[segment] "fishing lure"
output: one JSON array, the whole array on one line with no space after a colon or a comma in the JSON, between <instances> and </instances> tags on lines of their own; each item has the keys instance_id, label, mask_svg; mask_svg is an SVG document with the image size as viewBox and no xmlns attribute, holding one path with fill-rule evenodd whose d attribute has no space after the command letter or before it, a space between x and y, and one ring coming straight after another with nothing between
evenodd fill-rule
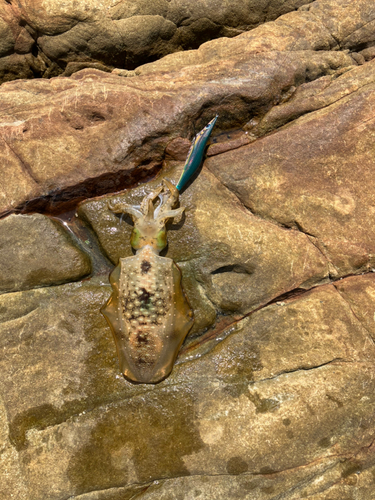
<instances>
[{"instance_id":1,"label":"fishing lure","mask_svg":"<svg viewBox=\"0 0 375 500\"><path fill-rule=\"evenodd\" d=\"M201 164L206 144L217 119L217 115L194 139L188 154L182 174L176 186L165 178L157 189L144 197L139 208L122 203L108 204L108 208L115 213L129 213L135 225L129 242L137 254L132 257L120 258L119 263L109 277L113 292L107 303L101 310L113 333L122 372L126 378L139 383L157 383L169 375L182 343L194 322L193 312L186 298L181 285L181 272L172 259L158 255L167 245L166 222L183 214L184 207L176 208L181 190L187 185Z\"/></svg>"}]
</instances>

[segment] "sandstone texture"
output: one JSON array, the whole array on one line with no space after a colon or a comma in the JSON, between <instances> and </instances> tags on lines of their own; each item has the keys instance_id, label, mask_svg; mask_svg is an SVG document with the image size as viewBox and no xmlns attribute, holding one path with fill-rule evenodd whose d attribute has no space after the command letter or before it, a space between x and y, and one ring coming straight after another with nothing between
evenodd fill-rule
<instances>
[{"instance_id":1,"label":"sandstone texture","mask_svg":"<svg viewBox=\"0 0 375 500\"><path fill-rule=\"evenodd\" d=\"M372 0L338 0L251 2L190 2L186 0L119 2L51 2L21 0L1 3L0 24L0 154L0 500L244 500L373 500L375 485L375 194L374 168L375 12ZM136 205L165 178L176 184L194 134L216 115L220 114L200 173L179 197L185 213L168 225L168 256L181 268L183 286L196 318L169 377L157 385L133 384L122 378L110 329L100 311L112 292L107 276L121 257L131 256L132 218L114 214L108 207L109 201Z\"/></svg>"},{"instance_id":2,"label":"sandstone texture","mask_svg":"<svg viewBox=\"0 0 375 500\"><path fill-rule=\"evenodd\" d=\"M219 37L233 37L311 2L313 0L253 0L246 2L239 0L224 2L216 0L106 0L95 0L88 2L81 0L70 0L62 2L58 0L0 0L0 82L23 78L47 78L59 75L69 76L80 69L91 67L106 71L116 68L131 70L140 65L177 51L195 49L208 40Z\"/></svg>"},{"instance_id":3,"label":"sandstone texture","mask_svg":"<svg viewBox=\"0 0 375 500\"><path fill-rule=\"evenodd\" d=\"M88 255L80 250L72 241L67 233L60 224L40 214L32 215L12 215L0 221L0 293L17 291L44 286L59 284L80 279L91 272L91 264Z\"/></svg>"}]
</instances>

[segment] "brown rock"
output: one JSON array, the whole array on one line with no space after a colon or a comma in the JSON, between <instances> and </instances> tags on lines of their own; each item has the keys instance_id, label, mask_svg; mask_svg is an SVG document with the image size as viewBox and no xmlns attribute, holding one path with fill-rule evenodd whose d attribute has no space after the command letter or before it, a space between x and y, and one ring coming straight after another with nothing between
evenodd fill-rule
<instances>
[{"instance_id":1,"label":"brown rock","mask_svg":"<svg viewBox=\"0 0 375 500\"><path fill-rule=\"evenodd\" d=\"M206 165L254 213L310 235L332 264L332 276L339 276L366 271L373 267L374 237L370 220L372 208L373 163L372 159L373 141L371 105L374 96L373 63L367 64L344 74L332 82L328 79L322 79L320 88L316 85L309 89L308 85L287 102L273 109L259 124L258 131L262 134L314 108L321 107L320 111L309 113L274 133L239 149L208 159Z\"/></svg>"},{"instance_id":2,"label":"brown rock","mask_svg":"<svg viewBox=\"0 0 375 500\"><path fill-rule=\"evenodd\" d=\"M350 67L341 75L327 75L310 82L304 83L287 95L285 101L275 106L260 119L253 123L246 124L245 128L250 131L253 139L264 135L286 124L309 112L324 108L335 103L344 97L351 95L367 85L375 83L374 69L374 64L372 63L362 68Z\"/></svg>"},{"instance_id":3,"label":"brown rock","mask_svg":"<svg viewBox=\"0 0 375 500\"><path fill-rule=\"evenodd\" d=\"M86 68L91 68L106 72L111 72L111 68L108 67L100 63L93 62L91 63L85 62L87 63L79 62L69 62L66 67L63 76L66 77L70 76L74 73Z\"/></svg>"},{"instance_id":4,"label":"brown rock","mask_svg":"<svg viewBox=\"0 0 375 500\"><path fill-rule=\"evenodd\" d=\"M174 484L183 492L189 487L201 487L206 499L217 488L221 498L232 484L234 491L291 492L287 498L293 500L304 494L321 494L335 484L337 489L353 486L356 473L372 467L373 368L374 348L366 330L353 314L347 303L332 286L325 286L291 300L264 308L227 329L221 338L206 344L206 353L195 356L193 351L181 357L170 378L150 390L142 386L134 386L114 374L118 371L112 339L98 310L109 294L108 288L95 281L83 285L76 284L4 295L0 301L5 311L0 337L8 355L1 362L5 407L8 415L12 442L19 450L21 468L31 500L48 495L51 500L86 494L88 499L126 498L131 483L145 487L162 477L158 492L165 495ZM191 482L196 475L212 477L208 482ZM366 492L366 474L358 485ZM157 492L155 483L149 491L152 499ZM321 477L318 489L315 477ZM192 476L184 481L177 477Z\"/></svg>"},{"instance_id":5,"label":"brown rock","mask_svg":"<svg viewBox=\"0 0 375 500\"><path fill-rule=\"evenodd\" d=\"M15 42L14 36L12 32L11 28L8 24L4 19L0 17L0 57L6 56L10 54L13 50Z\"/></svg>"},{"instance_id":6,"label":"brown rock","mask_svg":"<svg viewBox=\"0 0 375 500\"><path fill-rule=\"evenodd\" d=\"M176 160L185 161L186 158L191 146L191 142L187 139L181 137L177 137L168 144L165 150L166 155L170 159Z\"/></svg>"},{"instance_id":7,"label":"brown rock","mask_svg":"<svg viewBox=\"0 0 375 500\"><path fill-rule=\"evenodd\" d=\"M116 2L111 0L86 2L82 0L64 3L55 0L44 3L39 1L27 2L22 0L17 3L5 3L0 14L0 56L6 56L14 51L19 54L33 54L44 63L37 72L30 61L25 57L21 60L29 70L28 78L37 76L50 77L63 73L67 64L72 63L68 72L99 64L108 68L114 66L128 70L177 50L197 48L202 43L220 36L233 37L262 23L276 18L303 5L308 3L312 0L276 0L265 9L262 3L253 0L245 4L240 0L235 0L230 3L177 0L133 1L123 0ZM21 64L8 74L0 74L0 82L18 78L25 78L25 70ZM75 69L74 63L79 63L81 68Z\"/></svg>"},{"instance_id":8,"label":"brown rock","mask_svg":"<svg viewBox=\"0 0 375 500\"><path fill-rule=\"evenodd\" d=\"M84 253L73 243L60 224L40 214L32 215L12 215L0 221L0 293L22 290L43 286L59 284L64 282L77 280L90 273L91 265L88 256Z\"/></svg>"},{"instance_id":9,"label":"brown rock","mask_svg":"<svg viewBox=\"0 0 375 500\"><path fill-rule=\"evenodd\" d=\"M375 339L375 305L374 301L375 293L375 277L372 273L364 276L352 277L338 281L335 285L339 292L348 303L357 319L359 320L370 334L373 339Z\"/></svg>"},{"instance_id":10,"label":"brown rock","mask_svg":"<svg viewBox=\"0 0 375 500\"><path fill-rule=\"evenodd\" d=\"M216 131L248 125L251 140L305 113L325 106L362 85L358 79L370 80L372 69L364 65L363 73L352 73L354 60L348 53L327 50L338 45L315 15L307 10L291 13L232 39L220 39L202 45L199 50L173 54L159 61L136 69L143 77L122 79L115 74L107 75L92 69L79 72L76 77L64 80L7 83L0 91L1 113L0 118L4 152L4 175L11 180L3 184L6 201L0 209L4 213L24 205L25 201L36 198L36 209L44 204L53 209L60 200L79 199L120 189L160 170L167 144L176 137L192 136L192 122L198 130L218 112L220 116ZM0 69L9 80L16 67L22 66L24 77L29 77L30 66L25 65L25 55L13 54L4 58ZM27 55L33 74L41 74L46 70L52 76L58 70L44 54ZM350 5L341 10L347 24L341 35L347 37L348 31L359 22ZM329 15L333 2L319 2L319 16ZM87 62L68 62L65 74L70 74ZM371 23L368 3L362 1L362 18ZM24 173L21 179L13 180L13 164ZM342 88L330 81L346 71L348 76L340 81ZM88 64L107 71L111 68L92 60ZM332 29L337 36L339 21L337 17ZM148 10L145 16L165 18ZM47 23L45 31L56 29ZM173 76L159 74L174 71ZM237 147L237 143L219 148Z\"/></svg>"},{"instance_id":11,"label":"brown rock","mask_svg":"<svg viewBox=\"0 0 375 500\"><path fill-rule=\"evenodd\" d=\"M350 54L352 55L351 56L358 65L361 65L365 63L366 61L364 57L361 53L354 52Z\"/></svg>"},{"instance_id":12,"label":"brown rock","mask_svg":"<svg viewBox=\"0 0 375 500\"><path fill-rule=\"evenodd\" d=\"M34 73L31 67L35 60L35 59L32 55L26 59L25 55L15 53L8 56L6 56L0 59L0 78L1 82L6 82L14 80L18 78L27 79L34 78Z\"/></svg>"},{"instance_id":13,"label":"brown rock","mask_svg":"<svg viewBox=\"0 0 375 500\"><path fill-rule=\"evenodd\" d=\"M33 46L35 42L35 41L30 34L26 29L22 29L19 34L15 43L14 48L15 52L19 54L26 54L30 52L31 52Z\"/></svg>"},{"instance_id":14,"label":"brown rock","mask_svg":"<svg viewBox=\"0 0 375 500\"><path fill-rule=\"evenodd\" d=\"M375 22L372 2L368 0L361 0L355 3L338 0L319 0L302 6L298 12L290 12L271 22L266 23L250 31L244 33L232 39L224 40L215 40L205 43L197 50L171 54L160 60L137 68L137 74L144 74L152 72L177 70L199 64L210 64L214 61L220 61L232 54L277 51L320 50L337 50L341 48L353 50L365 43L371 46L375 38L373 26Z\"/></svg>"},{"instance_id":15,"label":"brown rock","mask_svg":"<svg viewBox=\"0 0 375 500\"><path fill-rule=\"evenodd\" d=\"M306 236L296 231L290 231L254 216L243 208L234 195L227 190L209 173L202 171L198 179L180 198L181 206L187 207L181 223L175 222L168 234L169 243L167 256L183 264L183 278L190 281L194 276L195 286L187 296L194 303L194 294L201 298L203 290L199 292L198 283L202 284L208 299L221 311L247 313L251 310L294 288L308 288L325 279L328 272L327 261ZM78 212L93 228L103 249L112 262L117 264L118 258L132 255L130 243L131 225L108 210L108 201L139 205L144 195L161 183L159 179L121 195L101 198L83 203ZM167 177L177 182L181 168L168 172ZM195 302L199 311L199 301Z\"/></svg>"},{"instance_id":16,"label":"brown rock","mask_svg":"<svg viewBox=\"0 0 375 500\"><path fill-rule=\"evenodd\" d=\"M5 83L0 89L0 103L4 112L0 113L1 139L6 152L5 175L9 180L3 188L6 192L0 213L4 213L22 205L18 182L13 182L11 172L13 163L24 170L25 201L36 198L39 203L52 209L60 200L79 199L122 189L161 168L166 146L174 138L193 134L189 130L194 121L196 131L203 127L217 111L221 117L216 128L237 127L248 122L255 109L267 111L277 95L280 99L285 88L294 87L307 70L316 78L334 72L331 67L340 68L349 66L353 61L347 54L302 52L274 53L266 54L240 55L235 73L236 79L227 78L228 72L233 71L233 61L227 60L203 69L199 66L168 76L154 75L137 78L125 78L91 69L84 70L67 79L63 78ZM249 85L248 72L255 71L253 81ZM202 113L208 102L212 105Z\"/></svg>"},{"instance_id":17,"label":"brown rock","mask_svg":"<svg viewBox=\"0 0 375 500\"><path fill-rule=\"evenodd\" d=\"M375 21L374 14L371 4L365 0L360 0L354 4L343 1L331 0L317 1L306 7L309 11L319 22L323 24L343 49L352 49L364 43L372 44L375 40L375 35L374 31Z\"/></svg>"},{"instance_id":18,"label":"brown rock","mask_svg":"<svg viewBox=\"0 0 375 500\"><path fill-rule=\"evenodd\" d=\"M4 83L0 89L1 214L23 207L31 212L47 208L62 212L80 200L100 194L106 196L85 201L69 226L76 236L43 215L12 216L2 220L6 278L19 280L16 287L44 287L0 295L0 498L26 500L78 498L82 500L179 500L187 495L205 500L235 500L239 498L301 500L372 499L375 464L374 431L374 315L373 180L373 115L374 74L370 51L374 40L373 1L318 0L244 34L203 44L199 50L175 54L132 71L120 69L107 73L115 62L128 65L220 35L231 36L306 2L271 2L266 13L263 2L201 3L178 0L55 3L21 2L4 3L0 17L6 21L3 42L15 45L0 61L2 79L68 74L72 77ZM121 377L112 336L99 310L110 296L105 255L115 264L120 256L131 255L129 218L121 219L106 209L108 200L119 199L135 205L166 176L176 182L193 132L203 127L218 111L220 116L202 172L180 197L187 214L169 228L168 256L180 263L184 286L197 320L169 378L156 386L132 385ZM22 281L36 261L54 271L50 283L33 278L31 285ZM80 248L89 245L94 276L81 282L49 287L45 285L82 278L87 259ZM161 170L160 178L134 188L138 181ZM33 223L19 226L12 241L11 222L27 220ZM14 268L12 258L22 262L23 269ZM74 73L87 64L96 68Z\"/></svg>"},{"instance_id":19,"label":"brown rock","mask_svg":"<svg viewBox=\"0 0 375 500\"><path fill-rule=\"evenodd\" d=\"M366 61L372 60L375 56L375 46L371 46L361 51L360 54L364 57Z\"/></svg>"},{"instance_id":20,"label":"brown rock","mask_svg":"<svg viewBox=\"0 0 375 500\"><path fill-rule=\"evenodd\" d=\"M250 143L251 139L248 136L246 131L245 134L242 134L238 137L232 139L232 140L215 143L210 145L207 151L207 156L214 156L225 152L230 150L235 149Z\"/></svg>"}]
</instances>

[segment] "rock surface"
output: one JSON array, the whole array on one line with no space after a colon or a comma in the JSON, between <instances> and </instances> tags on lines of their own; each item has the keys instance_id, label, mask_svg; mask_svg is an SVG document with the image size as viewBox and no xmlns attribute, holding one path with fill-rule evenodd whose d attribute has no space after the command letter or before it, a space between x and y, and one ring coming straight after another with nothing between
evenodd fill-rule
<instances>
[{"instance_id":1,"label":"rock surface","mask_svg":"<svg viewBox=\"0 0 375 500\"><path fill-rule=\"evenodd\" d=\"M33 215L12 215L0 221L0 293L18 291L43 286L54 285L77 280L91 273L91 265L89 257L76 246L60 224L41 214Z\"/></svg>"},{"instance_id":2,"label":"rock surface","mask_svg":"<svg viewBox=\"0 0 375 500\"><path fill-rule=\"evenodd\" d=\"M20 2L3 4L0 19L0 65L11 60L7 79L64 73L64 77L7 82L0 86L0 141L1 181L0 214L0 368L0 499L33 500L184 500L196 499L373 500L375 469L374 375L375 347L375 285L373 139L375 16L372 1L322 0L303 2L258 2L252 17L241 2L217 4L181 2L91 2L88 10L82 2ZM131 218L117 216L108 209L109 200L136 204L165 177L176 183L192 138L216 113L220 114L201 173L179 198L186 214L169 226L167 256L173 258L181 268L184 289L194 310L195 321L170 377L156 385L131 384L120 376L113 338L100 310L111 293L107 275L120 258L132 255L130 244ZM128 72L136 63L182 48L194 48L208 38L226 35L192 50L177 52ZM123 66L115 61L127 43L138 46ZM46 66L30 74L31 63ZM118 52L110 48L121 38Z\"/></svg>"},{"instance_id":3,"label":"rock surface","mask_svg":"<svg viewBox=\"0 0 375 500\"><path fill-rule=\"evenodd\" d=\"M141 76L130 79L93 70L83 70L69 78L5 83L0 88L1 159L3 178L12 181L2 182L0 214L20 207L34 199L38 210L41 203L54 206L55 202L68 198L82 199L126 187L161 168L168 144L173 138L191 136L194 123L197 129L208 122L216 112L220 115L217 130L247 126L250 131L253 125L263 121L258 134L268 132L288 118L271 114L275 105L286 101L294 94L312 93L311 87L306 91L302 84L316 84L315 90L326 86L329 78L335 79L359 63L346 52L351 30L360 30L357 8L346 3L341 13L345 21L345 30L339 30L339 20L331 26L332 35L325 26L331 18L332 2L324 1L311 3L311 9L287 14L272 22L232 39L218 39L202 45L199 50L172 54L154 63L139 67L136 72ZM296 115L326 106L329 96L325 99L312 99L310 104L300 102ZM373 12L368 2L361 1L361 18L365 26L371 26ZM343 83L342 93L355 92L356 76L350 71ZM279 113L283 112L291 119L289 111L282 109Z\"/></svg>"},{"instance_id":4,"label":"rock surface","mask_svg":"<svg viewBox=\"0 0 375 500\"><path fill-rule=\"evenodd\" d=\"M183 271L183 277L189 301L194 306L196 319L195 329L201 330L209 325L207 316L204 325L197 322L201 309L201 304L206 301L221 313L235 312L245 314L294 288L309 288L325 280L329 273L328 262L307 236L297 231L291 231L255 217L245 209L231 192L222 186L212 174L202 171L197 182L192 184L181 197L181 205L186 207L183 220L179 222L175 221L168 233L168 256L176 261ZM105 197L82 203L77 213L90 223L103 249L111 261L117 265L120 256L132 256L132 250L129 243L132 225L122 220L108 209L108 202L123 202L133 205L139 205L144 196L160 183L160 178L120 196ZM182 164L179 168L170 170L165 176L176 184L182 169ZM216 318L209 314L213 323Z\"/></svg>"},{"instance_id":5,"label":"rock surface","mask_svg":"<svg viewBox=\"0 0 375 500\"><path fill-rule=\"evenodd\" d=\"M22 82L17 81L3 84L0 89L0 116L3 170L3 177L16 179L2 185L0 214L24 205L27 200L38 200L53 207L55 202L67 198L80 199L95 194L103 194L109 190L118 190L161 168L167 146L173 138L189 135L194 123L198 130L209 121L215 113L219 114L218 130L245 125L256 113L268 111L275 99L282 99L285 92L305 81L307 72L313 74L315 78L349 68L354 60L343 52L328 52L299 51L286 53L270 52L265 56L261 54L240 55L237 68L233 70L233 60L228 58L203 70L198 66L174 73L172 77L152 74L130 79L93 70L84 70L68 78ZM251 83L248 77L249 71L256 73ZM232 70L236 76L235 80L226 76Z\"/></svg>"},{"instance_id":6,"label":"rock surface","mask_svg":"<svg viewBox=\"0 0 375 500\"><path fill-rule=\"evenodd\" d=\"M63 74L67 76L87 66L109 71L115 67L130 70L141 64L154 60L172 52L197 48L202 43L217 37L233 37L262 23L276 18L301 6L309 4L312 0L275 0L271 2L252 0L245 3L240 0L228 2L197 0L119 0L92 1L70 0L62 3L57 0L20 0L16 2L2 0L0 14L0 83L19 78L49 77Z\"/></svg>"},{"instance_id":7,"label":"rock surface","mask_svg":"<svg viewBox=\"0 0 375 500\"><path fill-rule=\"evenodd\" d=\"M316 82L308 84L286 103L275 107L253 128L255 136L261 135L287 123L277 134L270 134L251 144L209 159L206 165L253 213L286 226L295 228L309 235L331 262L331 276L336 277L369 270L375 267L375 234L372 230L373 210L373 177L374 133L372 107L375 102L375 63L371 62L342 75L336 80L322 78L320 89ZM319 111L308 113L319 100Z\"/></svg>"},{"instance_id":8,"label":"rock surface","mask_svg":"<svg viewBox=\"0 0 375 500\"><path fill-rule=\"evenodd\" d=\"M368 466L353 457L353 450L365 449L373 441L373 361L375 349L367 331L355 316L347 302L332 285L320 287L297 298L269 306L234 324L222 334L222 341L212 340L206 344L205 353L190 351L182 355L170 378L150 389L146 386L135 386L114 375L116 360L107 329L98 310L109 295L108 286L93 282L2 295L1 306L7 309L1 327L2 348L8 353L1 364L5 403L9 421L11 441L20 454L22 474L28 486L28 498L65 498L95 490L120 489L127 484L148 484L163 477L202 476L229 475L236 488L284 488L287 484L314 491L313 477L317 472L329 486L332 475L344 479ZM310 480L305 472L296 477L290 472L278 476L277 471L304 469L311 462ZM358 288L367 288L366 279L358 278ZM206 485L204 498L208 498L210 485ZM14 337L14 330L22 331L22 335ZM27 365L28 378L22 371ZM170 484L167 479L165 486L167 492ZM163 480L158 492L163 493ZM44 330L48 319L49 331ZM239 482L237 475L245 475Z\"/></svg>"}]
</instances>

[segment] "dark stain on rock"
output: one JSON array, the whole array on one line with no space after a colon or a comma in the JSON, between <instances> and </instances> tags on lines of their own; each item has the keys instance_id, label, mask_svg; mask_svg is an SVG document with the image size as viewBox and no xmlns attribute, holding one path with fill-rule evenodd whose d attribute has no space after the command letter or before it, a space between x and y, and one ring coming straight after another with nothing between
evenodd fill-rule
<instances>
[{"instance_id":1,"label":"dark stain on rock","mask_svg":"<svg viewBox=\"0 0 375 500\"><path fill-rule=\"evenodd\" d=\"M247 381L250 382L254 380L254 371L260 371L263 367L260 361L259 351L254 344L240 337L230 336L222 342L218 351L213 357L216 372L219 378L228 383L242 384Z\"/></svg>"},{"instance_id":2,"label":"dark stain on rock","mask_svg":"<svg viewBox=\"0 0 375 500\"><path fill-rule=\"evenodd\" d=\"M92 432L88 443L75 453L70 461L67 472L68 477L72 484L76 495L90 491L123 486L128 480L127 460L131 461L139 482L147 482L162 477L186 476L190 474L183 461L183 457L199 451L205 446L195 425L195 412L193 399L187 390L170 388L154 393L150 393L112 408L102 415Z\"/></svg>"},{"instance_id":3,"label":"dark stain on rock","mask_svg":"<svg viewBox=\"0 0 375 500\"><path fill-rule=\"evenodd\" d=\"M18 451L26 448L27 446L26 432L32 428L43 429L49 426L64 422L72 412L72 405L65 405L60 409L56 408L52 405L48 404L45 404L29 409L16 415L12 420L9 427L9 439Z\"/></svg>"},{"instance_id":4,"label":"dark stain on rock","mask_svg":"<svg viewBox=\"0 0 375 500\"><path fill-rule=\"evenodd\" d=\"M324 448L329 448L329 447L331 443L331 439L328 437L324 437L326 438L322 438L318 443L319 447Z\"/></svg>"},{"instance_id":5,"label":"dark stain on rock","mask_svg":"<svg viewBox=\"0 0 375 500\"><path fill-rule=\"evenodd\" d=\"M248 471L248 465L246 461L245 461L240 457L232 457L227 463L226 468L227 472L232 475L238 475L244 473Z\"/></svg>"},{"instance_id":6,"label":"dark stain on rock","mask_svg":"<svg viewBox=\"0 0 375 500\"><path fill-rule=\"evenodd\" d=\"M24 284L26 287L30 286L30 287L41 284L49 284L54 281L57 281L55 272L47 268L41 268L34 271L29 272L24 280Z\"/></svg>"},{"instance_id":7,"label":"dark stain on rock","mask_svg":"<svg viewBox=\"0 0 375 500\"><path fill-rule=\"evenodd\" d=\"M67 402L58 407L46 403L42 404L32 403L44 398L46 379L49 375L48 369L42 373L34 373L28 384L19 388L20 393L27 391L26 402L28 408L23 411L16 413L10 400L9 405L10 420L9 435L12 443L17 450L25 449L28 445L26 435L27 431L33 428L40 430L65 422L68 418L85 410L88 411L98 405L102 405L126 397L128 389L121 380L117 379L114 375L118 369L116 352L113 344L111 332L105 329L105 321L98 312L100 307L108 297L106 287L101 287L86 285L86 293L72 294L70 300L62 287L58 297L65 297L65 311L66 319L57 322L58 328L69 332L73 335L75 331L72 326L75 320L80 321L84 317L85 324L84 328L86 340L93 346L85 362L85 376L80 379L79 385L75 382L71 382L61 390L62 399ZM22 315L27 314L35 309L40 296L33 291L24 292ZM33 338L27 339L29 333L26 329L23 342L26 347L30 344L25 362L32 366L34 353ZM43 324L31 322L29 331L34 334L38 329L43 328ZM71 395L81 394L83 391L88 397L75 399ZM46 358L49 349L53 349L53 344L45 345L45 354ZM43 307L49 307L46 297L43 303ZM51 308L51 314L56 310ZM18 309L15 313L20 314Z\"/></svg>"},{"instance_id":8,"label":"dark stain on rock","mask_svg":"<svg viewBox=\"0 0 375 500\"><path fill-rule=\"evenodd\" d=\"M61 388L61 396L65 403L58 407L48 404L35 404L30 407L33 401L43 400L45 390L45 378L49 375L48 368L44 373L36 374L29 380L29 384L19 388L20 393L27 390L26 402L29 406L26 410L16 413L10 400L9 405L10 420L9 435L12 443L17 450L26 450L28 444L26 434L28 430L35 429L42 430L64 422L73 415L77 415L83 411L89 411L96 407L128 398L139 390L126 383L123 379L116 378L114 374L119 373L117 357L110 330L105 328L105 321L98 311L108 297L108 292L105 287L90 286L86 284L86 293L80 293L79 297L74 293L71 300L65 302L65 316L71 320L62 320L58 322L59 328L74 333L71 326L75 320L80 321L84 318L84 333L85 339L92 347L88 353L85 361L84 374L78 383L71 381L65 387ZM22 313L26 314L30 311L34 310L37 303L34 299L35 291L25 292ZM32 367L34 347L31 343L26 360ZM32 323L31 333L40 328L37 323ZM28 346L27 330L23 338L23 344ZM84 392L85 398L75 396ZM46 351L53 348L52 343L50 347L46 346ZM62 291L63 296L67 299L66 292ZM16 314L21 314L17 309ZM43 306L47 307L45 301Z\"/></svg>"},{"instance_id":9,"label":"dark stain on rock","mask_svg":"<svg viewBox=\"0 0 375 500\"><path fill-rule=\"evenodd\" d=\"M266 486L261 488L261 491L267 494L270 494L274 493L275 490L273 486Z\"/></svg>"},{"instance_id":10,"label":"dark stain on rock","mask_svg":"<svg viewBox=\"0 0 375 500\"><path fill-rule=\"evenodd\" d=\"M143 260L141 264L141 273L143 274L147 274L151 268L152 267L150 262L146 260Z\"/></svg>"},{"instance_id":11,"label":"dark stain on rock","mask_svg":"<svg viewBox=\"0 0 375 500\"><path fill-rule=\"evenodd\" d=\"M268 398L262 398L256 393L249 393L248 396L249 400L255 405L256 409L256 413L264 413L271 412L277 410L280 406L280 405L279 401Z\"/></svg>"},{"instance_id":12,"label":"dark stain on rock","mask_svg":"<svg viewBox=\"0 0 375 500\"><path fill-rule=\"evenodd\" d=\"M288 418L286 418L282 420L283 425L288 426L291 424L291 420Z\"/></svg>"},{"instance_id":13,"label":"dark stain on rock","mask_svg":"<svg viewBox=\"0 0 375 500\"><path fill-rule=\"evenodd\" d=\"M258 483L255 479L255 481L246 481L241 484L242 489L246 491L251 491L257 488L258 487Z\"/></svg>"},{"instance_id":14,"label":"dark stain on rock","mask_svg":"<svg viewBox=\"0 0 375 500\"><path fill-rule=\"evenodd\" d=\"M245 379L245 381L237 383L233 383L229 384L224 387L223 391L228 394L232 397L234 398L238 398L242 395L244 395L248 398L248 383Z\"/></svg>"},{"instance_id":15,"label":"dark stain on rock","mask_svg":"<svg viewBox=\"0 0 375 500\"><path fill-rule=\"evenodd\" d=\"M363 467L361 463L355 460L349 460L343 464L343 470L341 474L342 478L346 478L351 475L360 473L362 471Z\"/></svg>"}]
</instances>

